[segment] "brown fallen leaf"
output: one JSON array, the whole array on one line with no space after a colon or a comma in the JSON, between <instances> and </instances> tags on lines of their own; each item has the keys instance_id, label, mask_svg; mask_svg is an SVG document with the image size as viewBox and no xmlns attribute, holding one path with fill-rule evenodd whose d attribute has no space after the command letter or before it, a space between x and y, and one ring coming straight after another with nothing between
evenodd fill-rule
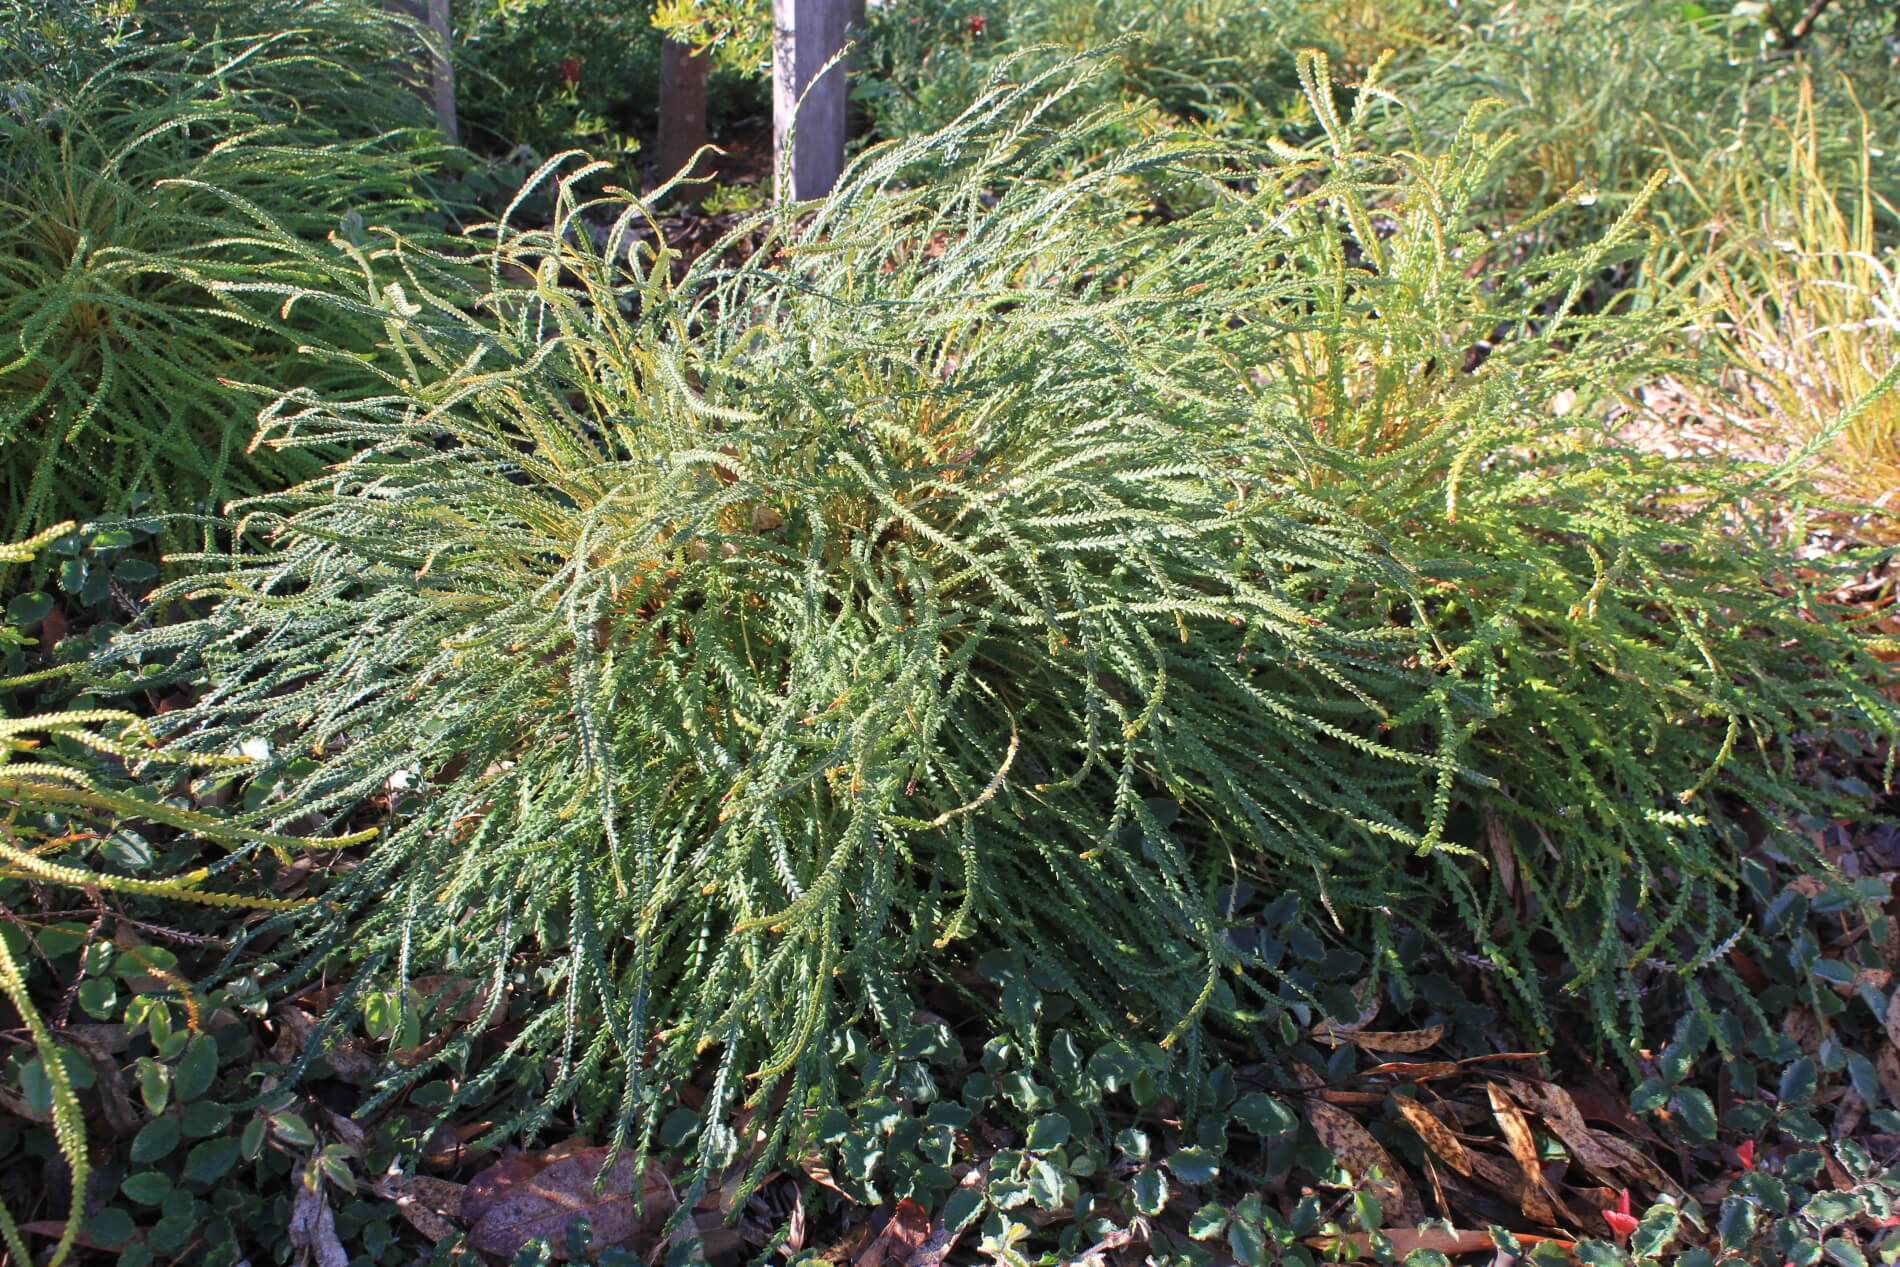
<instances>
[{"instance_id":1,"label":"brown fallen leaf","mask_svg":"<svg viewBox=\"0 0 1900 1267\"><path fill-rule=\"evenodd\" d=\"M1571 1089L1570 1097L1586 1122L1604 1123L1613 1127L1622 1135L1645 1142L1659 1148L1666 1147L1666 1141L1645 1123L1630 1114L1625 1101L1620 1093L1598 1085L1588 1084Z\"/></svg>"},{"instance_id":2,"label":"brown fallen leaf","mask_svg":"<svg viewBox=\"0 0 1900 1267\"><path fill-rule=\"evenodd\" d=\"M1483 811L1483 820L1487 842L1499 880L1514 910L1522 910L1522 896L1518 882L1515 853L1502 817L1487 805Z\"/></svg>"},{"instance_id":3,"label":"brown fallen leaf","mask_svg":"<svg viewBox=\"0 0 1900 1267\"><path fill-rule=\"evenodd\" d=\"M850 1196L837 1182L831 1172L816 1155L798 1159L798 1166L807 1178L820 1186L828 1189L849 1200Z\"/></svg>"},{"instance_id":4,"label":"brown fallen leaf","mask_svg":"<svg viewBox=\"0 0 1900 1267\"><path fill-rule=\"evenodd\" d=\"M1401 1214L1397 1221L1412 1223L1422 1218L1422 1207L1387 1152L1369 1132L1351 1115L1323 1101L1313 1100L1306 1105L1308 1120L1322 1143L1354 1178L1372 1188L1386 1210ZM1381 1177L1371 1178L1375 1169Z\"/></svg>"},{"instance_id":5,"label":"brown fallen leaf","mask_svg":"<svg viewBox=\"0 0 1900 1267\"><path fill-rule=\"evenodd\" d=\"M1533 1132L1521 1109L1497 1083L1486 1083L1486 1089L1494 1115L1523 1180L1520 1190L1520 1205L1527 1218L1540 1225L1553 1226L1557 1224L1558 1206L1549 1192L1542 1173Z\"/></svg>"},{"instance_id":6,"label":"brown fallen leaf","mask_svg":"<svg viewBox=\"0 0 1900 1267\"><path fill-rule=\"evenodd\" d=\"M1458 1063L1462 1066L1499 1062L1516 1063L1541 1061L1548 1055L1548 1051L1530 1051L1528 1052L1498 1052L1485 1055L1463 1058Z\"/></svg>"},{"instance_id":7,"label":"brown fallen leaf","mask_svg":"<svg viewBox=\"0 0 1900 1267\"><path fill-rule=\"evenodd\" d=\"M62 1220L39 1220L18 1224L18 1230L24 1233L54 1241L60 1240L65 1233L66 1222ZM103 1243L93 1238L83 1228L75 1235L74 1244L82 1248L111 1253L124 1247L120 1245Z\"/></svg>"},{"instance_id":8,"label":"brown fallen leaf","mask_svg":"<svg viewBox=\"0 0 1900 1267\"><path fill-rule=\"evenodd\" d=\"M1405 1229L1394 1228L1381 1233L1391 1244L1394 1254L1401 1258L1417 1251L1433 1251L1450 1256L1477 1253L1497 1248L1489 1232L1471 1230L1431 1228ZM1353 1260L1372 1257L1371 1234L1359 1232L1333 1236L1316 1236L1305 1239L1306 1246L1326 1251L1345 1249ZM1567 1248L1572 1242L1530 1235L1519 1235L1517 1239L1528 1246L1548 1241Z\"/></svg>"},{"instance_id":9,"label":"brown fallen leaf","mask_svg":"<svg viewBox=\"0 0 1900 1267\"><path fill-rule=\"evenodd\" d=\"M397 1211L410 1226L432 1243L439 1243L455 1234L456 1228L449 1218L459 1216L466 1185L424 1176L403 1177L398 1174L387 1174L371 1187L376 1196L395 1205Z\"/></svg>"},{"instance_id":10,"label":"brown fallen leaf","mask_svg":"<svg viewBox=\"0 0 1900 1267\"><path fill-rule=\"evenodd\" d=\"M296 1251L293 1261L300 1267L348 1267L349 1258L336 1231L334 1213L325 1198L323 1184L298 1183L287 1229L289 1241Z\"/></svg>"},{"instance_id":11,"label":"brown fallen leaf","mask_svg":"<svg viewBox=\"0 0 1900 1267\"><path fill-rule=\"evenodd\" d=\"M95 1085L107 1127L115 1136L128 1137L135 1135L145 1123L145 1119L132 1104L121 1069L108 1050L89 1036L75 1031L78 1027L68 1026L62 1032L62 1038L80 1050L95 1070Z\"/></svg>"},{"instance_id":12,"label":"brown fallen leaf","mask_svg":"<svg viewBox=\"0 0 1900 1267\"><path fill-rule=\"evenodd\" d=\"M1900 1049L1889 1047L1883 1049L1875 1062L1877 1080L1890 1102L1900 1103Z\"/></svg>"},{"instance_id":13,"label":"brown fallen leaf","mask_svg":"<svg viewBox=\"0 0 1900 1267\"><path fill-rule=\"evenodd\" d=\"M588 1145L578 1141L571 1141L537 1154L513 1149L504 1152L494 1163L477 1173L464 1188L458 1213L464 1222L471 1223L483 1217L494 1204L515 1187L529 1180L560 1156L584 1150Z\"/></svg>"},{"instance_id":14,"label":"brown fallen leaf","mask_svg":"<svg viewBox=\"0 0 1900 1267\"><path fill-rule=\"evenodd\" d=\"M1850 1088L1841 1099L1835 1113L1833 1128L1837 1138L1851 1138L1864 1119L1869 1107L1859 1094Z\"/></svg>"},{"instance_id":15,"label":"brown fallen leaf","mask_svg":"<svg viewBox=\"0 0 1900 1267\"><path fill-rule=\"evenodd\" d=\"M1459 1174L1470 1177L1473 1173L1471 1157L1461 1142L1424 1104L1408 1097L1392 1097L1392 1101L1401 1116L1432 1152Z\"/></svg>"},{"instance_id":16,"label":"brown fallen leaf","mask_svg":"<svg viewBox=\"0 0 1900 1267\"><path fill-rule=\"evenodd\" d=\"M1820 1022L1813 1011L1804 1007L1796 1007L1789 1010L1784 1016L1781 1028L1782 1035L1793 1041L1808 1055L1815 1055L1825 1032Z\"/></svg>"},{"instance_id":17,"label":"brown fallen leaf","mask_svg":"<svg viewBox=\"0 0 1900 1267\"><path fill-rule=\"evenodd\" d=\"M1429 1062L1387 1062L1371 1067L1358 1075L1363 1078L1384 1076L1396 1078L1407 1082L1418 1083L1454 1076L1463 1070L1461 1065L1454 1061L1433 1061Z\"/></svg>"},{"instance_id":18,"label":"brown fallen leaf","mask_svg":"<svg viewBox=\"0 0 1900 1267\"><path fill-rule=\"evenodd\" d=\"M1440 1218L1449 1219L1454 1215L1453 1207L1448 1200L1443 1184L1440 1179L1438 1166L1433 1155L1427 1154L1423 1159L1423 1164L1430 1195Z\"/></svg>"},{"instance_id":19,"label":"brown fallen leaf","mask_svg":"<svg viewBox=\"0 0 1900 1267\"><path fill-rule=\"evenodd\" d=\"M931 1221L928 1211L920 1204L909 1198L900 1199L883 1227L852 1260L852 1267L883 1267L887 1263L905 1263L930 1239Z\"/></svg>"},{"instance_id":20,"label":"brown fallen leaf","mask_svg":"<svg viewBox=\"0 0 1900 1267\"><path fill-rule=\"evenodd\" d=\"M1512 1097L1543 1119L1547 1126L1569 1150L1572 1156L1604 1183L1614 1185L1619 1158L1600 1144L1585 1123L1575 1103L1565 1090L1553 1084L1532 1082L1524 1079L1509 1079L1508 1084Z\"/></svg>"},{"instance_id":21,"label":"brown fallen leaf","mask_svg":"<svg viewBox=\"0 0 1900 1267\"><path fill-rule=\"evenodd\" d=\"M1343 1042L1349 1042L1365 1050L1411 1054L1426 1050L1442 1041L1445 1032L1444 1025L1435 1025L1424 1029L1407 1031L1377 1032L1337 1027L1328 1021L1314 1027L1312 1033L1316 1039L1329 1042L1336 1046Z\"/></svg>"},{"instance_id":22,"label":"brown fallen leaf","mask_svg":"<svg viewBox=\"0 0 1900 1267\"><path fill-rule=\"evenodd\" d=\"M481 1251L511 1258L528 1240L547 1237L557 1259L566 1259L566 1229L573 1218L584 1217L592 1227L594 1248L626 1244L638 1235L655 1235L675 1204L671 1187L658 1163L650 1163L644 1176L637 1172L631 1155L621 1155L597 1189L596 1182L609 1151L605 1147L553 1149L540 1153L513 1153L475 1177L462 1194L461 1214L469 1228L468 1245Z\"/></svg>"},{"instance_id":23,"label":"brown fallen leaf","mask_svg":"<svg viewBox=\"0 0 1900 1267\"><path fill-rule=\"evenodd\" d=\"M1632 1177L1654 1190L1680 1195L1683 1190L1676 1182L1642 1151L1627 1141L1605 1132L1593 1131L1592 1136L1599 1146L1615 1155L1621 1168Z\"/></svg>"},{"instance_id":24,"label":"brown fallen leaf","mask_svg":"<svg viewBox=\"0 0 1900 1267\"><path fill-rule=\"evenodd\" d=\"M1496 1192L1506 1197L1521 1209L1525 1181L1518 1168L1513 1164L1506 1163L1489 1153L1474 1150L1469 1153L1475 1178Z\"/></svg>"}]
</instances>

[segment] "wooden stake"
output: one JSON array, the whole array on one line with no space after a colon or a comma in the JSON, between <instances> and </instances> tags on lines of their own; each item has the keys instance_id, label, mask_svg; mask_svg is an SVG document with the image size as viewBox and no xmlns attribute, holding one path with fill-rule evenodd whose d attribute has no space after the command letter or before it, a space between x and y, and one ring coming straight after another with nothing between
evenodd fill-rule
<instances>
[{"instance_id":1,"label":"wooden stake","mask_svg":"<svg viewBox=\"0 0 1900 1267\"><path fill-rule=\"evenodd\" d=\"M773 0L773 87L776 182L783 193L798 201L822 197L830 191L843 168L846 119L846 73L841 61L820 76L820 72L842 48L853 0Z\"/></svg>"},{"instance_id":2,"label":"wooden stake","mask_svg":"<svg viewBox=\"0 0 1900 1267\"><path fill-rule=\"evenodd\" d=\"M408 17L429 32L429 47L424 51L428 60L427 83L417 83L418 91L432 103L439 128L452 143L460 142L452 63L450 59L451 46L450 0L385 0L385 7L390 11Z\"/></svg>"}]
</instances>

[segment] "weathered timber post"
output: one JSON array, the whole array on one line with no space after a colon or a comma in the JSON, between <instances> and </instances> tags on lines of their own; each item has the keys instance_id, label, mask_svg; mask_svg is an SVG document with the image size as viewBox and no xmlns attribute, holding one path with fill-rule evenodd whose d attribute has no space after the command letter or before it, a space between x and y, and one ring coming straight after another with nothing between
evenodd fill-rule
<instances>
[{"instance_id":1,"label":"weathered timber post","mask_svg":"<svg viewBox=\"0 0 1900 1267\"><path fill-rule=\"evenodd\" d=\"M773 89L776 183L782 191L798 201L827 195L843 169L846 128L846 73L842 61L825 68L843 46L853 0L773 0Z\"/></svg>"},{"instance_id":2,"label":"weathered timber post","mask_svg":"<svg viewBox=\"0 0 1900 1267\"><path fill-rule=\"evenodd\" d=\"M669 38L663 42L654 177L660 183L671 179L688 166L707 141L707 89L709 58L705 53L695 53L691 46ZM704 186L684 185L670 196L679 202L696 203L702 195ZM702 162L691 174L704 177L707 164Z\"/></svg>"},{"instance_id":3,"label":"weathered timber post","mask_svg":"<svg viewBox=\"0 0 1900 1267\"><path fill-rule=\"evenodd\" d=\"M460 143L452 63L450 59L451 47L450 0L385 0L385 9L406 17L428 31L426 78L417 79L417 88L432 105L439 128L451 142Z\"/></svg>"}]
</instances>

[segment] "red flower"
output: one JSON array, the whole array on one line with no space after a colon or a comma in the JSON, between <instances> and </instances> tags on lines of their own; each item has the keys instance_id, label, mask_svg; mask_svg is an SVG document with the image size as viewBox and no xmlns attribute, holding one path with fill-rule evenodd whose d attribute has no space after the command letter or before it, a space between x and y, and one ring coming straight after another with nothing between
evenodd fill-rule
<instances>
[{"instance_id":1,"label":"red flower","mask_svg":"<svg viewBox=\"0 0 1900 1267\"><path fill-rule=\"evenodd\" d=\"M987 21L985 16L981 14L971 16L969 20L969 32L972 37L982 37L986 31Z\"/></svg>"},{"instance_id":2,"label":"red flower","mask_svg":"<svg viewBox=\"0 0 1900 1267\"><path fill-rule=\"evenodd\" d=\"M581 58L570 56L562 59L558 67L558 75L562 84L570 87L578 84L581 72Z\"/></svg>"},{"instance_id":3,"label":"red flower","mask_svg":"<svg viewBox=\"0 0 1900 1267\"><path fill-rule=\"evenodd\" d=\"M1630 1195L1627 1188L1619 1191L1616 1208L1602 1211L1602 1216L1616 1238L1619 1245L1625 1245L1638 1225L1638 1221L1631 1213Z\"/></svg>"},{"instance_id":4,"label":"red flower","mask_svg":"<svg viewBox=\"0 0 1900 1267\"><path fill-rule=\"evenodd\" d=\"M1755 1140L1746 1140L1739 1145L1736 1150L1739 1163L1746 1170L1754 1170L1755 1160Z\"/></svg>"}]
</instances>

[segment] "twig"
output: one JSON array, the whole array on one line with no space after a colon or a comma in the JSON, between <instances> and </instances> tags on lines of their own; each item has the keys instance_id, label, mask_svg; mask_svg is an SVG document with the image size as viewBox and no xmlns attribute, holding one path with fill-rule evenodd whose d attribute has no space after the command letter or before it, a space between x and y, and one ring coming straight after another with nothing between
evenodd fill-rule
<instances>
[{"instance_id":1,"label":"twig","mask_svg":"<svg viewBox=\"0 0 1900 1267\"><path fill-rule=\"evenodd\" d=\"M1809 0L1809 4L1803 14L1792 26L1780 32L1780 45L1785 50L1792 50L1805 39L1818 19L1831 4L1833 0ZM1772 5L1768 11L1772 15Z\"/></svg>"}]
</instances>

